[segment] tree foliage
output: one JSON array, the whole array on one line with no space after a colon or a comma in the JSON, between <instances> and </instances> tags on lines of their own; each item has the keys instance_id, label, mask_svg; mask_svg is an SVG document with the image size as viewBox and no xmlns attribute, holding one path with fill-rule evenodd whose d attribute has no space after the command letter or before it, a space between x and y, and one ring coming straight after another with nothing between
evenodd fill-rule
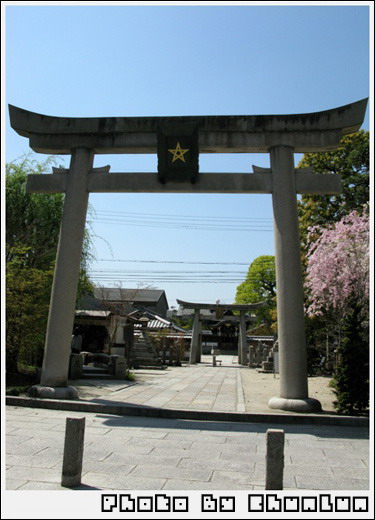
<instances>
[{"instance_id":1,"label":"tree foliage","mask_svg":"<svg viewBox=\"0 0 375 520\"><path fill-rule=\"evenodd\" d=\"M276 307L276 284L275 261L274 256L264 255L256 258L249 267L246 279L237 288L236 293L235 302L239 304L249 304L253 303L264 302L265 306L256 310L257 321L257 325L264 324L268 330L268 333L272 333L271 327L275 320L274 311Z\"/></svg>"},{"instance_id":2,"label":"tree foliage","mask_svg":"<svg viewBox=\"0 0 375 520\"><path fill-rule=\"evenodd\" d=\"M368 316L369 294L369 220L367 211L362 215L354 211L330 227L318 229L312 228L309 233L314 235L318 231L319 238L310 244L308 252L308 263L305 284L308 291L310 303L307 308L308 315L320 315L327 313L343 318L351 311L353 300Z\"/></svg>"},{"instance_id":3,"label":"tree foliage","mask_svg":"<svg viewBox=\"0 0 375 520\"><path fill-rule=\"evenodd\" d=\"M308 354L313 351L321 356L329 356L336 366L334 381L337 397L337 407L338 411L360 409L362 405L354 405L358 397L353 389L352 393L347 393L347 382L359 388L351 371L359 368L351 364L350 357L355 357L355 351L368 352L368 216L366 212L366 205L369 200L369 132L361 131L343 137L338 148L334 152L305 154L298 167L311 166L316 174L340 174L342 181L342 192L336 195L303 195L298 205L299 211L302 263L306 280L306 306L308 313L306 322ZM360 368L361 377L366 380L366 373ZM354 322L359 318L359 324Z\"/></svg>"},{"instance_id":4,"label":"tree foliage","mask_svg":"<svg viewBox=\"0 0 375 520\"><path fill-rule=\"evenodd\" d=\"M64 200L62 194L46 194L36 193L32 194L26 192L27 174L42 174L48 171L54 162L54 158L48 158L44 163L39 163L27 156L18 163L14 162L6 165L6 261L12 261L22 247L28 249L23 259L27 267L39 269L49 269L55 258Z\"/></svg>"},{"instance_id":5,"label":"tree foliage","mask_svg":"<svg viewBox=\"0 0 375 520\"><path fill-rule=\"evenodd\" d=\"M56 163L52 156L41 164L28 155L20 160L6 165L6 317L7 321L6 338L6 357L8 373L17 372L17 363L21 361L30 364L40 365L42 359L53 273L64 201L64 195L58 194L26 193L27 174L43 174L50 171L51 165ZM89 235L87 235L82 256L81 273L79 285L79 293L91 290L91 285L87 272L87 261L89 254Z\"/></svg>"},{"instance_id":6,"label":"tree foliage","mask_svg":"<svg viewBox=\"0 0 375 520\"><path fill-rule=\"evenodd\" d=\"M53 274L53 269L43 270L27 266L29 251L25 248L12 249L12 260L8 262L6 273L6 318L7 322L6 347L6 365L8 373L15 374L18 370L18 360L22 361L28 365L41 366L45 331L47 322L50 292Z\"/></svg>"},{"instance_id":7,"label":"tree foliage","mask_svg":"<svg viewBox=\"0 0 375 520\"><path fill-rule=\"evenodd\" d=\"M342 179L342 193L334 195L303 195L298 203L301 241L303 256L309 248L308 229L315 226L325 226L340 220L354 210L361 212L363 207L369 200L369 132L362 130L356 133L344 136L341 140L340 145L335 151L326 153L313 153L305 154L297 167L312 167L315 173L322 174L340 174ZM310 234L310 240L315 239Z\"/></svg>"},{"instance_id":8,"label":"tree foliage","mask_svg":"<svg viewBox=\"0 0 375 520\"><path fill-rule=\"evenodd\" d=\"M365 206L362 216L355 210L338 222L328 227L309 230L313 234L317 233L319 238L310 244L307 257L307 272L305 281L308 297L307 314L320 322L328 333L335 338L337 346L337 365L332 384L337 398L335 405L339 413L350 414L364 413L368 407L369 395L369 221L368 212Z\"/></svg>"},{"instance_id":9,"label":"tree foliage","mask_svg":"<svg viewBox=\"0 0 375 520\"><path fill-rule=\"evenodd\" d=\"M335 407L339 413L346 415L359 415L368 414L369 400L369 350L368 323L364 322L361 317L361 308L356 306L354 302L351 312L347 315L342 328L342 339L339 344L337 353L339 361L332 383L336 399L334 403Z\"/></svg>"}]
</instances>

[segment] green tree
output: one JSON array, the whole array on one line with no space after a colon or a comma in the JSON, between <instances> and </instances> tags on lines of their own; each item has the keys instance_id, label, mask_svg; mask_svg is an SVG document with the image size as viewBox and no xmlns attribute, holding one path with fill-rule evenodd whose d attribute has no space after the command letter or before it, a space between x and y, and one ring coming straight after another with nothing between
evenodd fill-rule
<instances>
[{"instance_id":1,"label":"green tree","mask_svg":"<svg viewBox=\"0 0 375 520\"><path fill-rule=\"evenodd\" d=\"M364 211L369 200L369 132L361 130L361 131L345 136L341 139L340 145L334 152L305 154L300 162L299 167L312 167L315 173L322 174L340 174L342 179L342 193L335 195L303 195L298 203L301 244L301 254L304 278L307 274L309 251L323 233L324 229L338 222L355 210L361 215ZM306 317L306 326L308 355L314 352L318 355L325 356L327 351L338 341L340 327L337 318L326 312L322 316ZM311 302L306 301L307 307ZM314 228L313 232L308 230Z\"/></svg>"},{"instance_id":2,"label":"green tree","mask_svg":"<svg viewBox=\"0 0 375 520\"><path fill-rule=\"evenodd\" d=\"M40 164L29 155L19 161L6 164L6 317L7 321L6 336L6 357L8 373L17 373L18 362L39 365L42 359L52 280L62 214L64 199L62 194L26 193L27 174L42 174L50 171L51 165L55 163L55 159L50 157ZM84 291L90 291L91 285L87 272L88 261L90 256L90 236L87 232L82 258L79 295Z\"/></svg>"},{"instance_id":3,"label":"green tree","mask_svg":"<svg viewBox=\"0 0 375 520\"><path fill-rule=\"evenodd\" d=\"M334 390L336 396L335 407L340 414L349 415L368 415L369 405L369 333L368 322L365 322L361 319L362 309L354 302L352 306L352 312L346 317L342 332L342 338L338 347L338 365L331 384Z\"/></svg>"},{"instance_id":4,"label":"green tree","mask_svg":"<svg viewBox=\"0 0 375 520\"><path fill-rule=\"evenodd\" d=\"M6 365L8 374L14 374L18 372L18 362L33 366L41 366L43 350L44 336L47 321L49 302L49 296L53 274L53 269L43 270L27 266L29 252L27 248L12 249L12 260L7 263L6 276L6 318L7 322L6 345Z\"/></svg>"},{"instance_id":5,"label":"green tree","mask_svg":"<svg viewBox=\"0 0 375 520\"><path fill-rule=\"evenodd\" d=\"M235 303L242 304L249 304L253 303L264 302L264 306L256 310L257 326L264 324L268 333L273 334L272 327L275 322L276 294L276 284L275 261L274 256L264 255L256 258L249 267L246 279L237 288L236 292Z\"/></svg>"},{"instance_id":6,"label":"green tree","mask_svg":"<svg viewBox=\"0 0 375 520\"><path fill-rule=\"evenodd\" d=\"M333 225L319 230L319 237L310 247L307 258L308 262L305 283L307 294L307 313L321 327L314 330L316 339L324 331L334 338L337 364L333 384L337 398L335 405L339 413L360 414L366 411L369 399L369 250L369 218L366 210L361 216L355 210Z\"/></svg>"},{"instance_id":7,"label":"green tree","mask_svg":"<svg viewBox=\"0 0 375 520\"><path fill-rule=\"evenodd\" d=\"M6 165L6 262L12 261L22 247L27 248L27 253L23 258L26 266L41 269L49 269L55 258L64 200L63 194L31 194L26 192L27 174L42 174L50 170L51 166L55 162L53 157L48 158L41 164L27 156L19 162L13 162Z\"/></svg>"},{"instance_id":8,"label":"green tree","mask_svg":"<svg viewBox=\"0 0 375 520\"><path fill-rule=\"evenodd\" d=\"M309 246L308 233L308 228L315 226L326 226L340 220L354 210L362 214L362 208L369 200L369 132L362 130L356 133L344 136L341 140L340 145L335 151L326 153L309 153L304 155L297 167L312 167L315 173L322 174L340 174L342 178L342 193L335 195L303 195L298 203L302 253L304 259Z\"/></svg>"}]
</instances>

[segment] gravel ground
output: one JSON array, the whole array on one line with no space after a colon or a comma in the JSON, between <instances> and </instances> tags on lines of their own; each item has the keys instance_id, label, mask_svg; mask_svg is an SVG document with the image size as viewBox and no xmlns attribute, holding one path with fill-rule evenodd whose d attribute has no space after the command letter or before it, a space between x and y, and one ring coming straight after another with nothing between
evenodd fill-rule
<instances>
[{"instance_id":1,"label":"gravel ground","mask_svg":"<svg viewBox=\"0 0 375 520\"><path fill-rule=\"evenodd\" d=\"M261 373L254 369L241 368L240 370L245 402L245 407L247 412L260 412L264 410L268 407L268 401L270 397L279 395L279 389L280 383L279 374L265 373ZM335 396L329 385L331 378L318 376L308 378L308 383L309 397L317 399L321 402L323 411L331 413L335 411L333 404Z\"/></svg>"}]
</instances>

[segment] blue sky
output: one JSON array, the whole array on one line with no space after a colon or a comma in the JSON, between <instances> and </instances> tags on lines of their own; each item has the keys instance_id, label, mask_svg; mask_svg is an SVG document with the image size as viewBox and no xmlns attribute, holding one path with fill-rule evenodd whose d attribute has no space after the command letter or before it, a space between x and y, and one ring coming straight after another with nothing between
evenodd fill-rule
<instances>
[{"instance_id":1,"label":"blue sky","mask_svg":"<svg viewBox=\"0 0 375 520\"><path fill-rule=\"evenodd\" d=\"M6 50L6 103L47 115L81 117L118 116L287 114L320 111L347 104L369 96L369 2L329 5L319 5L170 5L53 5L5 6ZM96 261L90 266L99 284L135 287L142 281L144 285L165 289L170 306L175 305L176 298L193 301L233 303L237 284L244 278L248 266L257 256L274 254L271 195L90 194ZM210 154L200 156L200 172L250 172L252 164L269 166L267 154ZM157 171L157 155L96 156L95 166L111 165L111 171ZM6 161L15 160L28 151L28 141L10 129L5 109ZM166 281L179 276L191 282ZM62 157L58 163L68 165L68 158ZM369 129L368 114L362 128ZM45 156L35 154L36 159L44 160ZM223 283L223 277L234 281Z\"/></svg>"}]
</instances>

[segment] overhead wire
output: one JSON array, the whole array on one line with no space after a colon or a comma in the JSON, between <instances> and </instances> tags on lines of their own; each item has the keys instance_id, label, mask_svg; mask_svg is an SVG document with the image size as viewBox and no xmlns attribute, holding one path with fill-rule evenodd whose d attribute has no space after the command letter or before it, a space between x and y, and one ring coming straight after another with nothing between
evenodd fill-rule
<instances>
[{"instance_id":1,"label":"overhead wire","mask_svg":"<svg viewBox=\"0 0 375 520\"><path fill-rule=\"evenodd\" d=\"M107 210L100 210L95 212L93 220L99 223L119 225L131 225L143 227L156 227L220 231L273 231L272 219L268 218L248 217L250 218L237 217L181 215L130 212ZM141 283L149 282L176 283L242 283L247 277L247 271L175 271L171 270L165 271L158 270L146 271L115 269L91 269L90 276L99 281L133 282L137 281ZM249 266L249 262L215 262L205 261L138 259L102 259L95 260L99 262L165 264L188 265L212 265ZM263 259L272 265L273 260Z\"/></svg>"},{"instance_id":2,"label":"overhead wire","mask_svg":"<svg viewBox=\"0 0 375 520\"><path fill-rule=\"evenodd\" d=\"M154 218L162 218L166 217L171 218L175 218L193 220L219 220L246 221L261 221L272 222L272 218L248 217L228 217L218 216L178 215L173 214L153 213L126 212L122 211L110 210L95 210L94 212L95 214L99 213L104 214L118 216L118 217L125 216L148 217L150 216Z\"/></svg>"},{"instance_id":3,"label":"overhead wire","mask_svg":"<svg viewBox=\"0 0 375 520\"><path fill-rule=\"evenodd\" d=\"M250 218L238 217L208 216L183 215L125 212L109 210L98 210L92 215L91 220L101 224L122 225L129 226L176 229L186 229L216 231L259 231L268 232L273 230L272 219L268 218L248 217Z\"/></svg>"}]
</instances>

